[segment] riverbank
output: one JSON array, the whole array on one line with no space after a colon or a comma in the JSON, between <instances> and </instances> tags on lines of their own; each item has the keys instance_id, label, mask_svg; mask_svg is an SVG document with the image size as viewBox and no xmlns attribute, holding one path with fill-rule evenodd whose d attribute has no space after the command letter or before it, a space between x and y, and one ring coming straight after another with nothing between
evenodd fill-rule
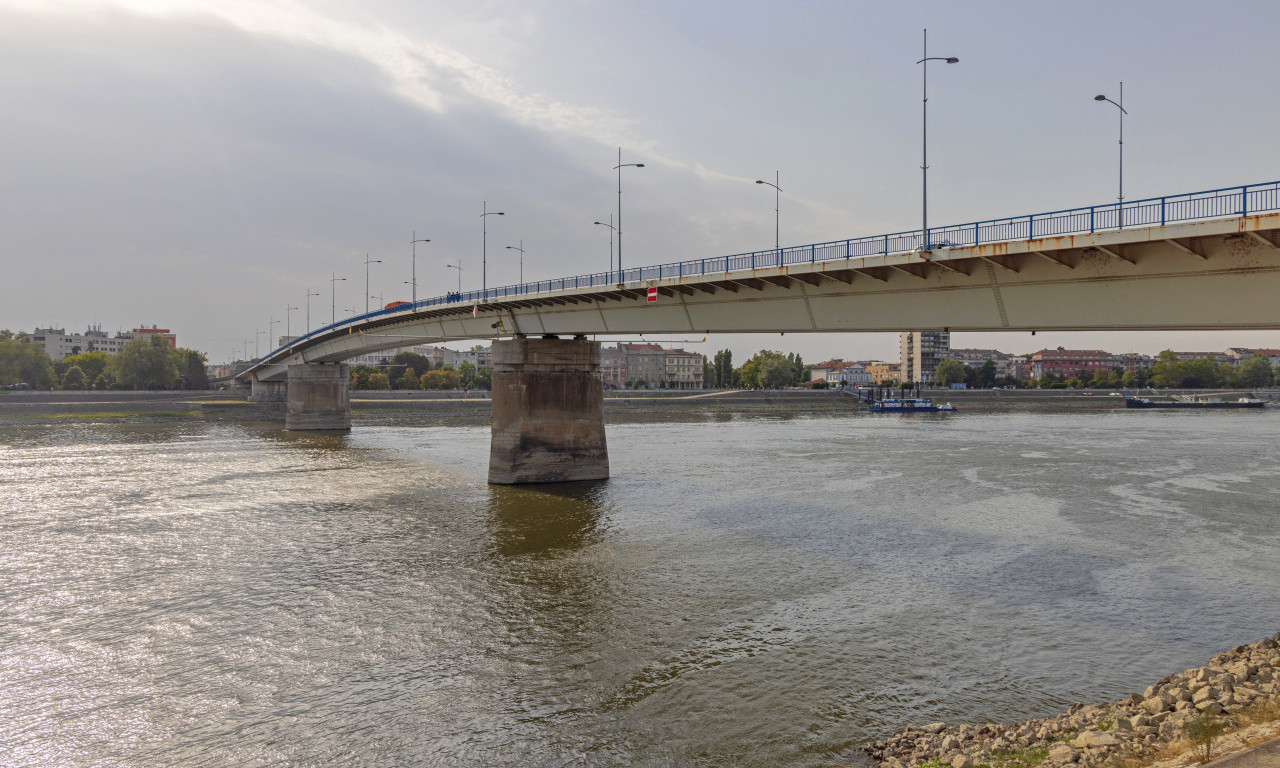
<instances>
[{"instance_id":1,"label":"riverbank","mask_svg":"<svg viewBox=\"0 0 1280 768\"><path fill-rule=\"evenodd\" d=\"M1140 694L1133 693L1119 701L1074 705L1064 714L1007 725L934 723L904 730L863 749L884 768L1034 768L1038 766L1081 768L1191 765L1204 759L1204 740L1196 744L1196 735L1222 731L1209 741L1209 759L1248 748L1280 736L1280 639L1277 635L1215 655L1207 665L1166 676Z\"/></svg>"},{"instance_id":2,"label":"riverbank","mask_svg":"<svg viewBox=\"0 0 1280 768\"><path fill-rule=\"evenodd\" d=\"M284 422L284 402L261 403L250 401L242 390L205 392L185 391L153 392L109 391L13 392L0 394L0 424L39 424L60 421L135 421L183 419L241 422ZM836 390L796 390L606 391L604 401L606 423L622 424L656 420L726 420L742 416L790 418L808 415L838 415L865 411L865 403ZM361 390L350 393L354 425L480 425L488 422L491 403L487 391L379 391ZM951 402L959 409L957 414L1042 411L1081 412L1124 410L1123 397L1060 390L926 390L923 395L939 403ZM1242 392L1238 395L1280 400L1280 392Z\"/></svg>"}]
</instances>

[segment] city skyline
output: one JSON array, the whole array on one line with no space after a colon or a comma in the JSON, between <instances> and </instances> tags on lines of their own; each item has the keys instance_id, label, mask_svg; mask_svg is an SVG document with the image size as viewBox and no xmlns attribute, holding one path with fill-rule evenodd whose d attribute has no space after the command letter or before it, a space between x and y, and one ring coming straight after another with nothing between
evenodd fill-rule
<instances>
[{"instance_id":1,"label":"city skyline","mask_svg":"<svg viewBox=\"0 0 1280 768\"><path fill-rule=\"evenodd\" d=\"M1111 202L1117 193L1116 109L1093 102L1125 81L1125 197L1130 199L1274 180L1280 159L1270 131L1280 108L1256 98L1269 71L1261 62L1280 10L1266 3L1234 3L1232 19L1251 18L1250 24L1222 24L1223 12L1191 3L1082 3L1064 10L995 2L964 8L929 2L908 8L747 3L609 5L495 3L466 7L381 1L354 11L339 4L102 2L0 0L0 91L9 106L2 327L23 329L160 322L216 362L318 291L311 325L322 325L323 284L334 274L334 314L365 306L364 261L373 259L367 293L388 300L408 298L415 275L419 298L479 287L485 236L489 286L516 282L519 251L527 280L604 271L612 257L611 232L592 224L614 213L617 156L646 166L623 179L628 267L773 247L776 226L785 245L913 229L920 218L920 31L928 26L930 53L961 59L929 74L929 221L933 225ZM1280 347L1280 332L953 334L955 346L996 348L1016 354L1060 346L1155 354L1162 349L1219 350L1231 346ZM801 353L806 359L893 357L897 334L716 335L685 347L707 354L726 347L744 358L759 348ZM505 216L475 222L483 201ZM779 213L774 190L755 185L782 176Z\"/></svg>"}]
</instances>

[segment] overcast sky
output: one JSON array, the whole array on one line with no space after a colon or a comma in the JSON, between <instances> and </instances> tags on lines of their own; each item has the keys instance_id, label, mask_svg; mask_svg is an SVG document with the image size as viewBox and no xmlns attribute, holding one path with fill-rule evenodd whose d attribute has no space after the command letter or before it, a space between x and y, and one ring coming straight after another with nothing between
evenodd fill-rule
<instances>
[{"instance_id":1,"label":"overcast sky","mask_svg":"<svg viewBox=\"0 0 1280 768\"><path fill-rule=\"evenodd\" d=\"M624 172L625 259L630 267L771 247L775 231L773 190L751 183L781 172L781 241L800 244L916 228L920 219L921 30L928 26L930 55L960 57L960 64L930 67L930 223L940 225L1113 201L1117 182L1117 109L1092 97L1124 87L1126 200L1280 179L1280 101L1274 98L1280 3L1258 2L809 2L361 1L0 0L0 268L0 328L126 329L152 323L175 331L179 341L221 362L268 330L304 330L308 292L312 327L329 322L334 286L337 317L365 308L365 258L371 258L370 303L409 298L412 232L433 242L418 247L419 298L456 289L460 258L464 291L481 286L481 206L507 214L488 218L488 285L517 282L517 245L523 240L526 280L601 271L609 266L609 230L591 224L616 212L616 158L647 165ZM1218 350L1237 345L1280 347L1280 332L1153 334L954 334L953 344L1026 352L1058 345L1153 353L1165 348ZM897 337L886 333L716 337L686 347L708 352L727 346L743 357L762 347L801 352L807 359L897 358Z\"/></svg>"}]
</instances>

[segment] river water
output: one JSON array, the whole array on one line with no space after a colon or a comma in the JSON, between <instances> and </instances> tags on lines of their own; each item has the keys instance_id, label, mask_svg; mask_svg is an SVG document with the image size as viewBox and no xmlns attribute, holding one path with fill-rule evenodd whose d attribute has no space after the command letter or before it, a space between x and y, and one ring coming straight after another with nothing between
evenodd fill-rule
<instances>
[{"instance_id":1,"label":"river water","mask_svg":"<svg viewBox=\"0 0 1280 768\"><path fill-rule=\"evenodd\" d=\"M937 721L1008 721L1055 713L1073 702L1110 700L1280 628L1279 412L1143 413L1117 412L767 418L709 415L609 427L612 480L529 490L486 485L488 428L477 426L358 426L345 438L203 422L0 427L0 766L832 766L856 763L858 744L908 725Z\"/></svg>"}]
</instances>

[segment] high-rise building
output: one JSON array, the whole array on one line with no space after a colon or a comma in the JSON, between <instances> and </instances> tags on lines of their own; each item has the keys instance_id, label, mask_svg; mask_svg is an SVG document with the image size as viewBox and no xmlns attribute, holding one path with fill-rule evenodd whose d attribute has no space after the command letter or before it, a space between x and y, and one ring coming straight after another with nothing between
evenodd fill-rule
<instances>
[{"instance_id":1,"label":"high-rise building","mask_svg":"<svg viewBox=\"0 0 1280 768\"><path fill-rule=\"evenodd\" d=\"M947 358L950 350L950 333L946 331L911 331L900 333L901 367L901 374L903 382L926 383L931 382L938 363Z\"/></svg>"}]
</instances>

